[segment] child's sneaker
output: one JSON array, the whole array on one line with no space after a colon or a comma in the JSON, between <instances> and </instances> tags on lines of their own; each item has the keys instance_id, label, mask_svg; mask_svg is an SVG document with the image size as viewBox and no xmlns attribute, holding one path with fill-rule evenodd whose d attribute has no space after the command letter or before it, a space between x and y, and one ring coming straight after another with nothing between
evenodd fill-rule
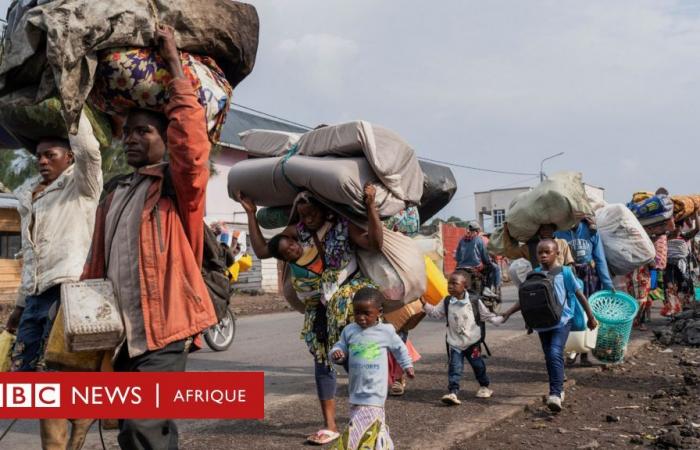
<instances>
[{"instance_id":1,"label":"child's sneaker","mask_svg":"<svg viewBox=\"0 0 700 450\"><path fill-rule=\"evenodd\" d=\"M461 401L457 397L456 393L451 393L444 395L441 399L442 402L448 405L461 405Z\"/></svg>"},{"instance_id":2,"label":"child's sneaker","mask_svg":"<svg viewBox=\"0 0 700 450\"><path fill-rule=\"evenodd\" d=\"M547 397L547 406L551 412L561 412L562 408L562 400L559 396L551 395Z\"/></svg>"},{"instance_id":3,"label":"child's sneaker","mask_svg":"<svg viewBox=\"0 0 700 450\"><path fill-rule=\"evenodd\" d=\"M493 395L493 391L488 388L489 387L481 386L476 393L476 397L479 398L489 398Z\"/></svg>"}]
</instances>

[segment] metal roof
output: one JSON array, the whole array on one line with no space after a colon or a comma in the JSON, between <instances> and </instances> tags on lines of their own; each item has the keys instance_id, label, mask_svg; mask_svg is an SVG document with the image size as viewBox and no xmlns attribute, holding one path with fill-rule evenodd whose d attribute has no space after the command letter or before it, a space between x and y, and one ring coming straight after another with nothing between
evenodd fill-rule
<instances>
[{"instance_id":1,"label":"metal roof","mask_svg":"<svg viewBox=\"0 0 700 450\"><path fill-rule=\"evenodd\" d=\"M238 135L241 132L253 129L261 129L283 131L302 133L308 132L309 130L295 125L254 114L235 109L231 109L228 114L226 122L224 123L219 141L223 146L231 146L242 149L244 149Z\"/></svg>"}]
</instances>

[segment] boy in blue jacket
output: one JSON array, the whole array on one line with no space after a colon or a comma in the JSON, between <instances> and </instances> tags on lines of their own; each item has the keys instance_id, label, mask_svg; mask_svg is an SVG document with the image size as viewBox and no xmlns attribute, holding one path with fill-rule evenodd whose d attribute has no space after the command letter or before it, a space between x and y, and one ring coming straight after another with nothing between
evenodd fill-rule
<instances>
[{"instance_id":1,"label":"boy in blue jacket","mask_svg":"<svg viewBox=\"0 0 700 450\"><path fill-rule=\"evenodd\" d=\"M583 283L583 292L586 297L590 297L594 293L602 289L609 290L614 290L612 279L608 267L601 238L597 232L592 218L584 218L571 230L555 232L555 237L567 241L575 262L574 266L577 276ZM580 362L582 366L592 366L587 353L582 353ZM567 357L567 364L574 364L578 355L574 353Z\"/></svg>"},{"instance_id":2,"label":"boy in blue jacket","mask_svg":"<svg viewBox=\"0 0 700 450\"><path fill-rule=\"evenodd\" d=\"M553 278L554 289L556 297L563 308L559 323L553 327L536 329L544 352L549 381L549 395L547 399L547 407L554 412L561 412L564 398L563 386L564 380L564 349L571 328L574 315L575 302L578 300L583 308L587 317L587 327L592 330L597 327L597 322L575 276L572 271L557 264L557 259L559 252L557 243L549 238L539 242L537 249L537 256L540 264L539 271ZM518 303L503 315L506 321L514 313L520 310L520 304Z\"/></svg>"}]
</instances>

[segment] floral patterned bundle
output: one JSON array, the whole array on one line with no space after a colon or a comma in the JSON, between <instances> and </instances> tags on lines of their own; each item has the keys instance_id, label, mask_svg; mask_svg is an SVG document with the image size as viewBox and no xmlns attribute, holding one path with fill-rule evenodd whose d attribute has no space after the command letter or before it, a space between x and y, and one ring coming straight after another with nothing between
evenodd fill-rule
<instances>
[{"instance_id":1,"label":"floral patterned bundle","mask_svg":"<svg viewBox=\"0 0 700 450\"><path fill-rule=\"evenodd\" d=\"M95 84L89 99L96 108L111 115L122 116L132 108L138 108L161 111L168 100L167 86L172 77L166 69L157 51L149 48L120 48L107 50L100 55L96 75ZM205 111L210 140L217 142L229 108L233 89L225 77L223 72L212 58L180 52L185 75L191 82Z\"/></svg>"}]
</instances>

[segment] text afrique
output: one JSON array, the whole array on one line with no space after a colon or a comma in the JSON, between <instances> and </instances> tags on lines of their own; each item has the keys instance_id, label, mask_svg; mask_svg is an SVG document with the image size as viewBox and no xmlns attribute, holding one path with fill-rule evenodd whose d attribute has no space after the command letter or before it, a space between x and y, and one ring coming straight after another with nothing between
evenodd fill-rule
<instances>
[{"instance_id":1,"label":"text afrique","mask_svg":"<svg viewBox=\"0 0 700 450\"><path fill-rule=\"evenodd\" d=\"M195 403L215 403L220 405L226 403L246 403L247 399L247 391L244 389L186 389L182 390L178 390L174 396L173 403L181 402L186 404Z\"/></svg>"}]
</instances>

